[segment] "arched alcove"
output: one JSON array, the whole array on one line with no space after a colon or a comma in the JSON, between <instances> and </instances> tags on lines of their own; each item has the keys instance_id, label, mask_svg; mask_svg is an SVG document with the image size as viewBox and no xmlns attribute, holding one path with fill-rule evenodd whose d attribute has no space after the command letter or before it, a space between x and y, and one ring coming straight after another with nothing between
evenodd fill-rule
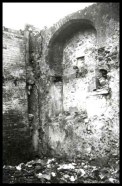
<instances>
[{"instance_id":1,"label":"arched alcove","mask_svg":"<svg viewBox=\"0 0 122 186\"><path fill-rule=\"evenodd\" d=\"M63 50L64 44L78 32L81 30L83 31L92 29L96 35L96 31L92 22L88 20L82 19L73 19L68 21L63 25L55 32L50 40L48 47L49 48L48 53L48 61L50 68L54 70L56 75L62 75L63 69L62 64L63 54Z\"/></svg>"},{"instance_id":2,"label":"arched alcove","mask_svg":"<svg viewBox=\"0 0 122 186\"><path fill-rule=\"evenodd\" d=\"M54 81L52 82L52 86L49 92L50 96L49 110L50 116L57 114L58 114L63 111L67 111L72 107L78 107L80 110L82 106L80 106L85 104L85 95L87 91L88 87L88 82L93 80L90 78L94 76L94 72L96 63L95 58L96 54L97 34L92 22L88 20L76 19L67 22L56 31L51 39L49 43L48 62L51 70L53 70L55 78L52 79L60 79L59 83ZM86 72L90 71L87 75L86 80L84 80L83 74L79 73L78 75L78 72L75 68L75 67L79 68L78 70L82 68L82 64L87 66L86 67ZM82 96L78 99L80 93L80 89L81 91ZM85 91L83 90L81 89L85 89ZM77 97L77 99L73 98ZM80 98L82 97L83 99Z\"/></svg>"}]
</instances>

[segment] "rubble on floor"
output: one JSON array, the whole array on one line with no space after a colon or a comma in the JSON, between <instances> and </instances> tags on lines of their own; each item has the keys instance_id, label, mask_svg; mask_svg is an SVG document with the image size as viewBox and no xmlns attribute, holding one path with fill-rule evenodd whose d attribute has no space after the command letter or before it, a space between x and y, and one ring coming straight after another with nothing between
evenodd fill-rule
<instances>
[{"instance_id":1,"label":"rubble on floor","mask_svg":"<svg viewBox=\"0 0 122 186\"><path fill-rule=\"evenodd\" d=\"M96 166L91 165L89 161L83 160L78 159L71 162L68 162L62 159L58 159L54 158L50 159L48 158L44 158L42 159L38 159L25 163L27 164L21 163L16 166L4 165L3 168L3 183L119 183L119 161L116 157L116 163L109 165L101 167L101 166L96 165Z\"/></svg>"}]
</instances>

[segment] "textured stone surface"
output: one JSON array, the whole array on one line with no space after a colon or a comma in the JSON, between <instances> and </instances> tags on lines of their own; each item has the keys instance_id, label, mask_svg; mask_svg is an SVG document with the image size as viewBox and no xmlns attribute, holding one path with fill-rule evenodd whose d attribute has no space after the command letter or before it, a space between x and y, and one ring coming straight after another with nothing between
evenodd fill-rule
<instances>
[{"instance_id":1,"label":"textured stone surface","mask_svg":"<svg viewBox=\"0 0 122 186\"><path fill-rule=\"evenodd\" d=\"M62 66L63 72L59 74L63 77L63 84L61 84L62 88L58 88L58 86L50 85L50 90L47 96L44 107L42 104L43 112L43 120L42 120L44 132L44 140L48 143L52 150L50 152L54 155L56 154L77 157L77 155L86 156L86 155L96 157L100 156L104 157L109 154L118 153L119 135L119 90L119 33L118 4L106 3L98 4L97 4L68 16L46 31L48 37L45 41L46 45L49 43L49 54L44 48L44 54L50 55L46 58L51 70L47 70L48 74L52 73L57 74L58 72L56 67L57 65ZM56 114L57 110L57 99L58 101L58 107L62 103L62 109L60 115ZM63 46L62 51L56 51L54 47L55 44ZM88 70L82 75L80 73L80 68ZM83 119L82 116L85 111L87 113ZM49 114L52 108L54 115ZM86 64L82 66L84 58ZM58 97L54 96L56 92L58 92ZM116 142L111 143L114 137ZM58 59L54 57L57 52ZM61 95L61 89L64 91ZM101 73L102 69L105 73ZM112 148L116 143L116 147ZM55 60L57 62L55 67ZM114 78L112 77L114 73Z\"/></svg>"},{"instance_id":2,"label":"textured stone surface","mask_svg":"<svg viewBox=\"0 0 122 186\"><path fill-rule=\"evenodd\" d=\"M4 82L3 87L3 147L4 145L3 154L3 159L4 163L9 164L15 164L21 162L19 161L24 161L31 158L29 154L31 147L31 142L30 133L28 129L28 104L26 88L26 75L25 54L25 49L24 38L23 34L18 33L11 30L6 31L5 29L3 32L3 46L6 45L6 50L4 47L3 52L3 78Z\"/></svg>"},{"instance_id":3,"label":"textured stone surface","mask_svg":"<svg viewBox=\"0 0 122 186\"><path fill-rule=\"evenodd\" d=\"M80 31L73 36L64 46L63 55L63 63L64 67L63 76L69 81L68 83L64 81L63 88L63 105L64 111L69 111L69 107L74 107L78 108L78 111L82 110L86 110L86 98L89 86L89 82L91 82L95 75L96 58L95 60L95 58L97 53L96 46L95 47L96 41L95 32L92 28L88 30ZM73 69L73 66L77 66L79 70L79 74L81 71L81 75L80 73L78 77L76 73L76 70ZM82 68L83 68L87 69L86 74L82 76L83 72L82 73Z\"/></svg>"},{"instance_id":4,"label":"textured stone surface","mask_svg":"<svg viewBox=\"0 0 122 186\"><path fill-rule=\"evenodd\" d=\"M34 151L40 155L52 156L84 157L89 158L90 156L94 158L102 157L104 160L104 157L113 154L117 154L119 150L118 145L119 147L119 3L98 3L75 13L69 15L62 19L50 28L41 30L36 29L32 26L26 27L25 34L26 56L25 54L26 67L24 66L20 71L20 66L24 64L19 57L19 52L23 51L23 47L19 45L16 54L16 59L22 63L18 63L18 67L11 66L5 57L11 58L13 57L7 49L8 47L7 43L10 39L10 38L3 43L3 47L5 59L4 72L7 78L9 76L25 77L26 78L18 84L23 85L23 91L20 90L20 95L25 93L25 79L27 84L27 91L26 100L28 100L29 128L33 144ZM9 89L11 96L6 96L4 107L7 108L10 98L13 97L13 88ZM12 80L5 86L4 91L7 90L10 85ZM22 105L20 110L25 111L27 108ZM10 43L12 51L14 48L10 41ZM16 87L17 82L15 79L14 86ZM19 107L18 101L16 106ZM24 100L24 104L28 103ZM15 108L13 103L12 108ZM23 40L19 38L23 42Z\"/></svg>"}]
</instances>

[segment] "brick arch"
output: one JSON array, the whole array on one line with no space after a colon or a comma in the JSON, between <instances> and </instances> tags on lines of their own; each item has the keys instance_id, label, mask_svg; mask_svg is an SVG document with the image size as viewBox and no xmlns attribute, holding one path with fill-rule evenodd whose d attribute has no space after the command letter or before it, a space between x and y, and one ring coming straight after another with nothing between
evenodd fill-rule
<instances>
[{"instance_id":1,"label":"brick arch","mask_svg":"<svg viewBox=\"0 0 122 186\"><path fill-rule=\"evenodd\" d=\"M92 28L96 31L94 24L91 20L85 19L72 19L70 20L69 20L65 22L64 23L63 25L61 21L61 23L59 22L58 26L56 27L58 27L53 35L50 40L49 43L48 47L50 48L53 44L55 42L58 40L61 42L65 40L67 36L69 36L73 33L77 32L79 30L85 28L83 29ZM62 38L62 34L66 33L64 34L66 34L65 37Z\"/></svg>"},{"instance_id":2,"label":"brick arch","mask_svg":"<svg viewBox=\"0 0 122 186\"><path fill-rule=\"evenodd\" d=\"M81 30L85 30L90 29L94 30L95 34L97 33L97 32L94 26L93 22L87 19L73 19L69 20L63 24L62 25L62 21L60 25L60 22L57 27L58 27L57 31L55 31L49 42L48 47L48 53L47 60L50 67L52 69L56 72L57 75L61 75L63 70L62 67L61 63L62 61L62 56L63 46L67 39L68 39L74 35L72 34L74 34ZM59 56L55 57L57 53L58 55ZM56 58L59 58L57 61Z\"/></svg>"}]
</instances>

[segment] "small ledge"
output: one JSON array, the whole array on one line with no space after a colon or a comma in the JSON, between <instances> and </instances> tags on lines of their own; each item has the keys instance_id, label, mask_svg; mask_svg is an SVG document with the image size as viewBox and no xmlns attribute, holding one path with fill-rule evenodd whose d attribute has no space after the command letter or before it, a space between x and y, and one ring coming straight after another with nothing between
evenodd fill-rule
<instances>
[{"instance_id":1,"label":"small ledge","mask_svg":"<svg viewBox=\"0 0 122 186\"><path fill-rule=\"evenodd\" d=\"M88 93L87 97L91 96L100 95L107 95L109 92L109 90L103 89L98 89L93 92Z\"/></svg>"}]
</instances>

